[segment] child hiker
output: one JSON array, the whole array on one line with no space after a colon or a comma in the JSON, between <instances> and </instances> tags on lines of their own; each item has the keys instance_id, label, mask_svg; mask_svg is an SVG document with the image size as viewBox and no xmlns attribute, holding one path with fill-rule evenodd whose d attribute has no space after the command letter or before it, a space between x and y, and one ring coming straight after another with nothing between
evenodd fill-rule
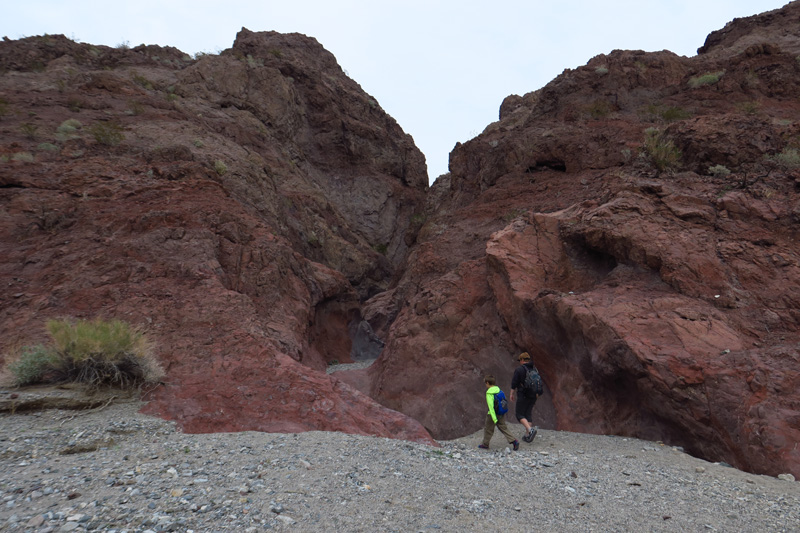
<instances>
[{"instance_id":1,"label":"child hiker","mask_svg":"<svg viewBox=\"0 0 800 533\"><path fill-rule=\"evenodd\" d=\"M510 443L515 451L519 449L519 443L507 428L504 415L498 415L495 410L494 403L494 395L501 391L496 385L496 381L495 377L491 375L485 376L486 396L486 400L488 407L488 412L486 416L485 423L483 441L478 447L482 449L488 449L491 438L494 432L495 424L506 439Z\"/></svg>"}]
</instances>

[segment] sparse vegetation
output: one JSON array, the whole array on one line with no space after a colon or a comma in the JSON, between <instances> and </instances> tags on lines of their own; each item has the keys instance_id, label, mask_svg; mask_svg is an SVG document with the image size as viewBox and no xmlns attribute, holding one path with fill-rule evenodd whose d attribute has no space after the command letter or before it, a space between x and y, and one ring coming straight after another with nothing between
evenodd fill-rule
<instances>
[{"instance_id":1,"label":"sparse vegetation","mask_svg":"<svg viewBox=\"0 0 800 533\"><path fill-rule=\"evenodd\" d=\"M2 98L0 98L0 118L9 114L10 112L9 105L8 101Z\"/></svg>"},{"instance_id":2,"label":"sparse vegetation","mask_svg":"<svg viewBox=\"0 0 800 533\"><path fill-rule=\"evenodd\" d=\"M609 70L606 66L602 65L604 66L598 66L595 70L596 73L602 75L608 74Z\"/></svg>"},{"instance_id":3,"label":"sparse vegetation","mask_svg":"<svg viewBox=\"0 0 800 533\"><path fill-rule=\"evenodd\" d=\"M422 214L416 214L412 215L410 220L412 224L416 225L420 225L424 223L426 219L426 217Z\"/></svg>"},{"instance_id":4,"label":"sparse vegetation","mask_svg":"<svg viewBox=\"0 0 800 533\"><path fill-rule=\"evenodd\" d=\"M775 163L779 166L785 169L793 169L800 168L800 152L797 148L787 147L779 153L771 156L767 156L767 159Z\"/></svg>"},{"instance_id":5,"label":"sparse vegetation","mask_svg":"<svg viewBox=\"0 0 800 533\"><path fill-rule=\"evenodd\" d=\"M23 347L16 357L12 356L8 367L18 386L36 383L63 383L70 382L86 384L90 389L106 386L129 388L156 381L162 377L163 372L152 355L149 342L144 334L126 323L118 320L107 321L99 319L92 321L49 320L46 326L52 340L52 346Z\"/></svg>"},{"instance_id":6,"label":"sparse vegetation","mask_svg":"<svg viewBox=\"0 0 800 533\"><path fill-rule=\"evenodd\" d=\"M661 111L660 115L665 122L670 122L679 120L683 120L691 117L691 113L679 107L671 106Z\"/></svg>"},{"instance_id":7,"label":"sparse vegetation","mask_svg":"<svg viewBox=\"0 0 800 533\"><path fill-rule=\"evenodd\" d=\"M51 143L44 142L46 143L41 143L37 146L37 150L44 151L58 151L59 149L60 148L56 145Z\"/></svg>"},{"instance_id":8,"label":"sparse vegetation","mask_svg":"<svg viewBox=\"0 0 800 533\"><path fill-rule=\"evenodd\" d=\"M710 175L717 177L725 177L730 175L731 171L723 165L717 165L711 166L708 170Z\"/></svg>"},{"instance_id":9,"label":"sparse vegetation","mask_svg":"<svg viewBox=\"0 0 800 533\"><path fill-rule=\"evenodd\" d=\"M687 119L692 116L690 112L680 107L674 106L666 106L659 104L649 104L646 109L646 115L649 115L649 120L661 120L665 122L670 122Z\"/></svg>"},{"instance_id":10,"label":"sparse vegetation","mask_svg":"<svg viewBox=\"0 0 800 533\"><path fill-rule=\"evenodd\" d=\"M588 106L587 110L590 116L595 119L599 119L604 118L611 114L612 110L613 110L611 104L607 101L603 99L596 99Z\"/></svg>"},{"instance_id":11,"label":"sparse vegetation","mask_svg":"<svg viewBox=\"0 0 800 533\"><path fill-rule=\"evenodd\" d=\"M134 73L133 78L134 83L148 90L154 90L154 84L150 80L143 76L137 73Z\"/></svg>"},{"instance_id":12,"label":"sparse vegetation","mask_svg":"<svg viewBox=\"0 0 800 533\"><path fill-rule=\"evenodd\" d=\"M523 215L527 214L527 210L522 208L515 208L505 214L503 217L504 222L508 223Z\"/></svg>"},{"instance_id":13,"label":"sparse vegetation","mask_svg":"<svg viewBox=\"0 0 800 533\"><path fill-rule=\"evenodd\" d=\"M128 102L128 108L129 114L138 116L144 114L144 108L141 103L137 101L132 100Z\"/></svg>"},{"instance_id":14,"label":"sparse vegetation","mask_svg":"<svg viewBox=\"0 0 800 533\"><path fill-rule=\"evenodd\" d=\"M249 67L254 68L260 67L263 66L263 60L259 58L255 58L250 54L249 53L246 57L246 61Z\"/></svg>"},{"instance_id":15,"label":"sparse vegetation","mask_svg":"<svg viewBox=\"0 0 800 533\"><path fill-rule=\"evenodd\" d=\"M33 162L35 158L31 153L27 152L19 152L12 155L11 158L12 161L27 162Z\"/></svg>"},{"instance_id":16,"label":"sparse vegetation","mask_svg":"<svg viewBox=\"0 0 800 533\"><path fill-rule=\"evenodd\" d=\"M719 81L725 72L723 69L722 71L712 72L708 72L701 75L693 77L688 81L688 85L692 88L696 88L704 86L713 85L719 82Z\"/></svg>"},{"instance_id":17,"label":"sparse vegetation","mask_svg":"<svg viewBox=\"0 0 800 533\"><path fill-rule=\"evenodd\" d=\"M59 125L56 131L56 137L60 140L66 140L69 138L74 138L76 131L82 128L82 123L75 119L68 119Z\"/></svg>"},{"instance_id":18,"label":"sparse vegetation","mask_svg":"<svg viewBox=\"0 0 800 533\"><path fill-rule=\"evenodd\" d=\"M228 170L228 168L224 161L220 160L216 160L214 164L214 169L216 173L220 176L224 175Z\"/></svg>"},{"instance_id":19,"label":"sparse vegetation","mask_svg":"<svg viewBox=\"0 0 800 533\"><path fill-rule=\"evenodd\" d=\"M20 131L30 140L35 140L37 131L38 130L38 126L32 123L26 122L19 126Z\"/></svg>"},{"instance_id":20,"label":"sparse vegetation","mask_svg":"<svg viewBox=\"0 0 800 533\"><path fill-rule=\"evenodd\" d=\"M41 345L23 347L18 355L16 360L8 365L8 369L13 376L16 385L21 386L38 383L43 380L48 371L57 364L57 358L54 352L45 348Z\"/></svg>"},{"instance_id":21,"label":"sparse vegetation","mask_svg":"<svg viewBox=\"0 0 800 533\"><path fill-rule=\"evenodd\" d=\"M672 140L668 138L664 132L656 128L648 128L645 132L645 139L643 147L644 152L656 169L660 172L673 169L679 165L681 156L681 151L677 148Z\"/></svg>"},{"instance_id":22,"label":"sparse vegetation","mask_svg":"<svg viewBox=\"0 0 800 533\"><path fill-rule=\"evenodd\" d=\"M374 246L374 250L382 255L386 255L388 248L387 244L378 244Z\"/></svg>"},{"instance_id":23,"label":"sparse vegetation","mask_svg":"<svg viewBox=\"0 0 800 533\"><path fill-rule=\"evenodd\" d=\"M89 131L96 141L100 144L107 146L115 146L119 144L124 140L123 127L122 125L115 121L108 121L106 122L96 122L89 127Z\"/></svg>"},{"instance_id":24,"label":"sparse vegetation","mask_svg":"<svg viewBox=\"0 0 800 533\"><path fill-rule=\"evenodd\" d=\"M750 115L754 115L758 113L761 106L760 102L753 100L754 101L743 102L737 105L740 111L746 114Z\"/></svg>"},{"instance_id":25,"label":"sparse vegetation","mask_svg":"<svg viewBox=\"0 0 800 533\"><path fill-rule=\"evenodd\" d=\"M83 102L76 98L70 98L67 102L67 106L69 110L76 113L80 111L83 106Z\"/></svg>"}]
</instances>

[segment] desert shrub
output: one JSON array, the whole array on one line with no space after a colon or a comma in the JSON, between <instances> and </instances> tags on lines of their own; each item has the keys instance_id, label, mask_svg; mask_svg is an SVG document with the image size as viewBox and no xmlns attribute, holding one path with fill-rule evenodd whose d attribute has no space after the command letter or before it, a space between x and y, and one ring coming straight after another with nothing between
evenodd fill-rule
<instances>
[{"instance_id":1,"label":"desert shrub","mask_svg":"<svg viewBox=\"0 0 800 533\"><path fill-rule=\"evenodd\" d=\"M247 63L250 68L257 68L263 66L263 60L259 58L254 58L251 54L247 54L246 59Z\"/></svg>"},{"instance_id":2,"label":"desert shrub","mask_svg":"<svg viewBox=\"0 0 800 533\"><path fill-rule=\"evenodd\" d=\"M54 371L57 380L62 381L84 383L93 388L106 385L125 388L158 380L162 373L151 353L149 342L145 335L125 322L117 320L108 321L97 319L92 321L80 320L73 322L66 320L52 320L47 322L47 329L53 341L53 349L58 358Z\"/></svg>"},{"instance_id":3,"label":"desert shrub","mask_svg":"<svg viewBox=\"0 0 800 533\"><path fill-rule=\"evenodd\" d=\"M679 107L671 106L664 109L660 113L661 118L668 122L679 120L683 120L692 117L690 112Z\"/></svg>"},{"instance_id":4,"label":"desert shrub","mask_svg":"<svg viewBox=\"0 0 800 533\"><path fill-rule=\"evenodd\" d=\"M128 114L135 115L142 115L144 112L144 108L141 103L137 101L132 100L128 102Z\"/></svg>"},{"instance_id":5,"label":"desert shrub","mask_svg":"<svg viewBox=\"0 0 800 533\"><path fill-rule=\"evenodd\" d=\"M115 146L121 143L124 139L123 126L117 122L113 121L109 121L107 122L96 122L89 127L89 131L97 142L100 144L108 146Z\"/></svg>"},{"instance_id":6,"label":"desert shrub","mask_svg":"<svg viewBox=\"0 0 800 533\"><path fill-rule=\"evenodd\" d=\"M55 353L41 345L29 347L23 347L20 352L18 358L8 364L8 369L14 378L15 383L20 386L38 383L44 381L47 373L54 367L57 361Z\"/></svg>"},{"instance_id":7,"label":"desert shrub","mask_svg":"<svg viewBox=\"0 0 800 533\"><path fill-rule=\"evenodd\" d=\"M605 66L597 66L599 67L595 68L595 72L598 74L603 75L607 74L609 71L609 69Z\"/></svg>"},{"instance_id":8,"label":"desert shrub","mask_svg":"<svg viewBox=\"0 0 800 533\"><path fill-rule=\"evenodd\" d=\"M56 130L55 136L58 141L64 141L75 138L77 137L76 132L82 128L82 123L75 119L68 119L60 124Z\"/></svg>"},{"instance_id":9,"label":"desert shrub","mask_svg":"<svg viewBox=\"0 0 800 533\"><path fill-rule=\"evenodd\" d=\"M37 125L27 122L23 123L19 126L20 131L30 140L35 140L38 127Z\"/></svg>"},{"instance_id":10,"label":"desert shrub","mask_svg":"<svg viewBox=\"0 0 800 533\"><path fill-rule=\"evenodd\" d=\"M646 109L646 114L650 120L662 120L666 122L670 122L687 119L692 116L690 112L680 107L674 106L665 106L661 104L649 104Z\"/></svg>"},{"instance_id":11,"label":"desert shrub","mask_svg":"<svg viewBox=\"0 0 800 533\"><path fill-rule=\"evenodd\" d=\"M46 143L41 143L37 145L37 150L42 151L58 151L59 147L51 143L44 142Z\"/></svg>"},{"instance_id":12,"label":"desert shrub","mask_svg":"<svg viewBox=\"0 0 800 533\"><path fill-rule=\"evenodd\" d=\"M781 167L787 169L794 169L800 167L800 152L795 148L787 147L779 153L771 156L768 156L767 159L772 161Z\"/></svg>"},{"instance_id":13,"label":"desert shrub","mask_svg":"<svg viewBox=\"0 0 800 533\"><path fill-rule=\"evenodd\" d=\"M663 171L675 168L679 165L681 156L681 151L677 148L672 140L668 138L664 132L656 128L648 128L645 132L645 138L643 150L657 170Z\"/></svg>"},{"instance_id":14,"label":"desert shrub","mask_svg":"<svg viewBox=\"0 0 800 533\"><path fill-rule=\"evenodd\" d=\"M147 78L135 72L133 76L133 81L138 85L148 90L154 90L154 84Z\"/></svg>"},{"instance_id":15,"label":"desert shrub","mask_svg":"<svg viewBox=\"0 0 800 533\"><path fill-rule=\"evenodd\" d=\"M220 160L216 160L214 164L214 169L217 174L221 176L223 175L227 172L228 168L224 161Z\"/></svg>"},{"instance_id":16,"label":"desert shrub","mask_svg":"<svg viewBox=\"0 0 800 533\"><path fill-rule=\"evenodd\" d=\"M115 320L107 321L98 319L93 321L83 320L74 321L64 320L52 320L47 322L47 329L52 339L52 345L23 348L20 356L8 366L18 385L37 383L82 383L93 389L105 386L132 388L143 384L156 382L163 376L163 372L151 352L149 341L143 333L123 321Z\"/></svg>"},{"instance_id":17,"label":"desert shrub","mask_svg":"<svg viewBox=\"0 0 800 533\"><path fill-rule=\"evenodd\" d=\"M590 116L595 119L599 119L607 117L612 112L612 108L611 104L607 101L602 99L596 99L588 106L587 110Z\"/></svg>"},{"instance_id":18,"label":"desert shrub","mask_svg":"<svg viewBox=\"0 0 800 533\"><path fill-rule=\"evenodd\" d=\"M723 69L722 71L712 72L708 72L701 75L693 77L688 81L688 85L692 88L696 88L704 86L713 85L719 82L719 81L725 72Z\"/></svg>"},{"instance_id":19,"label":"desert shrub","mask_svg":"<svg viewBox=\"0 0 800 533\"><path fill-rule=\"evenodd\" d=\"M11 156L11 160L15 161L26 162L30 163L34 161L34 155L28 152L19 152L15 153Z\"/></svg>"},{"instance_id":20,"label":"desert shrub","mask_svg":"<svg viewBox=\"0 0 800 533\"><path fill-rule=\"evenodd\" d=\"M747 102L743 102L737 105L738 109L743 113L750 115L754 115L758 113L761 106L760 102L756 101L749 101Z\"/></svg>"},{"instance_id":21,"label":"desert shrub","mask_svg":"<svg viewBox=\"0 0 800 533\"><path fill-rule=\"evenodd\" d=\"M0 117L10 114L9 104L8 101L3 98L0 98Z\"/></svg>"},{"instance_id":22,"label":"desert shrub","mask_svg":"<svg viewBox=\"0 0 800 533\"><path fill-rule=\"evenodd\" d=\"M709 174L710 174L716 177L723 177L728 176L731 172L729 169L722 165L715 165L708 168Z\"/></svg>"}]
</instances>

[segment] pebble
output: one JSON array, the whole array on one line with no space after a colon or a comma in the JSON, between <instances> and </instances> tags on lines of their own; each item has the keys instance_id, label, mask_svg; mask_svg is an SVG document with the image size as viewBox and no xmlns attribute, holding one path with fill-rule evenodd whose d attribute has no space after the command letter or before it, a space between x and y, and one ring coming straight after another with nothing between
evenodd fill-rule
<instances>
[{"instance_id":1,"label":"pebble","mask_svg":"<svg viewBox=\"0 0 800 533\"><path fill-rule=\"evenodd\" d=\"M789 473L776 478L753 475L691 457L674 447L632 439L541 430L535 441L514 452L496 435L489 450L478 450L482 432L432 446L396 440L335 433L272 434L256 432L187 435L177 431L173 423L139 414L136 401L78 413L52 410L35 413L0 414L0 530L15 532L105 531L110 533L260 531L470 531L484 524L511 531L546 530L589 531L800 531L800 486ZM522 434L521 425L509 424L511 431ZM62 455L69 442L76 452Z\"/></svg>"}]
</instances>

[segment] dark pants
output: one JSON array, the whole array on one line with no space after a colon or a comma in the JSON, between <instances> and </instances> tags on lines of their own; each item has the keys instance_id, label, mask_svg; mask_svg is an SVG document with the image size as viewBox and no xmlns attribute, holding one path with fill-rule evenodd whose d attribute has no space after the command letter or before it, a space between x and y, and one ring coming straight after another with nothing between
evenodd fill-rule
<instances>
[{"instance_id":1,"label":"dark pants","mask_svg":"<svg viewBox=\"0 0 800 533\"><path fill-rule=\"evenodd\" d=\"M537 398L529 398L518 393L515 408L515 416L518 421L525 419L532 424L532 410L536 402Z\"/></svg>"}]
</instances>

